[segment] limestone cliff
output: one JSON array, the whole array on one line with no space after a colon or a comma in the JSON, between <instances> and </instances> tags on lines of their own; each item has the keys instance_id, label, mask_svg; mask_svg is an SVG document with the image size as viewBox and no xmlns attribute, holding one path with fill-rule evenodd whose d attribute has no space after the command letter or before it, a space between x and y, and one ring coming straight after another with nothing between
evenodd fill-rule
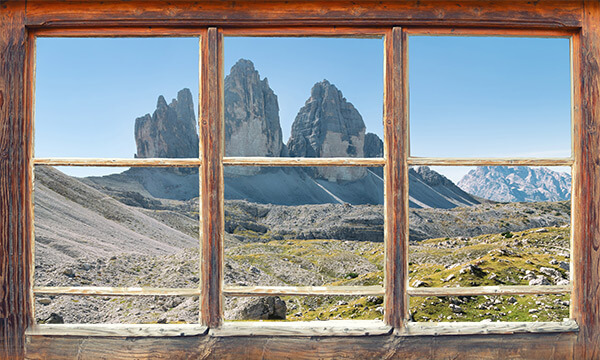
<instances>
[{"instance_id":1,"label":"limestone cliff","mask_svg":"<svg viewBox=\"0 0 600 360\"><path fill-rule=\"evenodd\" d=\"M365 132L366 128L362 117L352 104L343 97L342 92L326 80L322 80L313 86L310 97L298 113L292 126L288 147L290 156L297 157L364 157ZM366 176L366 168L319 168L314 170L314 176L332 181L353 181Z\"/></svg>"},{"instance_id":2,"label":"limestone cliff","mask_svg":"<svg viewBox=\"0 0 600 360\"><path fill-rule=\"evenodd\" d=\"M225 132L226 156L281 156L284 150L279 115L279 109L277 97L270 87L266 78L261 80L258 72L250 60L240 59L231 69L230 73L224 80Z\"/></svg>"},{"instance_id":3,"label":"limestone cliff","mask_svg":"<svg viewBox=\"0 0 600 360\"><path fill-rule=\"evenodd\" d=\"M158 99L157 107L152 116L150 114L137 118L135 122L135 138L137 149L136 158L189 158L198 157L199 149L199 144L193 100L190 90L186 88L179 91L176 98L169 105L161 94Z\"/></svg>"}]
</instances>

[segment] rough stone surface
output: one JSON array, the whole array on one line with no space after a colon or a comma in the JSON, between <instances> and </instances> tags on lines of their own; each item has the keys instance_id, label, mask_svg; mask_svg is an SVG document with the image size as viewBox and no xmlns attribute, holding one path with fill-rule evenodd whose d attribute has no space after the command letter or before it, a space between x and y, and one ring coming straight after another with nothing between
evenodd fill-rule
<instances>
[{"instance_id":1,"label":"rough stone surface","mask_svg":"<svg viewBox=\"0 0 600 360\"><path fill-rule=\"evenodd\" d=\"M240 59L231 69L230 73L224 80L225 134L225 151L227 156L265 156L278 157L286 154L285 147L282 140L282 132L280 124L278 98L270 87L266 78L261 80L258 72L250 60ZM246 168L245 174L249 171L256 173L258 169Z\"/></svg>"},{"instance_id":2,"label":"rough stone surface","mask_svg":"<svg viewBox=\"0 0 600 360\"><path fill-rule=\"evenodd\" d=\"M243 304L238 304L238 306L230 315L229 319L234 320L285 320L287 308L286 303L277 296L271 297L264 297L247 299L246 301L242 300Z\"/></svg>"},{"instance_id":3,"label":"rough stone surface","mask_svg":"<svg viewBox=\"0 0 600 360\"><path fill-rule=\"evenodd\" d=\"M186 88L179 91L176 98L169 105L161 94L158 99L157 107L152 116L148 114L135 120L135 138L137 149L136 158L187 158L198 157L199 149L199 144L193 100L190 90Z\"/></svg>"},{"instance_id":4,"label":"rough stone surface","mask_svg":"<svg viewBox=\"0 0 600 360\"><path fill-rule=\"evenodd\" d=\"M383 157L383 141L379 137L379 136L373 133L368 133L365 135L364 150L364 156L368 158L375 157ZM370 167L369 170L373 172L378 176L383 177L383 167Z\"/></svg>"},{"instance_id":5,"label":"rough stone surface","mask_svg":"<svg viewBox=\"0 0 600 360\"><path fill-rule=\"evenodd\" d=\"M313 86L310 97L298 113L292 126L288 147L290 156L297 157L364 157L365 133L366 128L362 117L355 107L343 97L342 92L326 80L322 80ZM367 169L361 168L320 168L314 170L314 175L319 178L326 179L330 181L352 181L364 177Z\"/></svg>"},{"instance_id":6,"label":"rough stone surface","mask_svg":"<svg viewBox=\"0 0 600 360\"><path fill-rule=\"evenodd\" d=\"M364 146L364 157L370 158L371 157L383 157L383 141L379 137L379 136L373 133L368 133L365 135Z\"/></svg>"}]
</instances>

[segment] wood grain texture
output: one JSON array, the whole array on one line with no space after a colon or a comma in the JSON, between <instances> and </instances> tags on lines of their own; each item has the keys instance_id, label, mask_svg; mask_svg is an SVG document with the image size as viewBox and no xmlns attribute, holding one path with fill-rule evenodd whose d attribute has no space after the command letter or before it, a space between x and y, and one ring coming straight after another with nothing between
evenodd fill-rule
<instances>
[{"instance_id":1,"label":"wood grain texture","mask_svg":"<svg viewBox=\"0 0 600 360\"><path fill-rule=\"evenodd\" d=\"M327 336L370 336L387 335L392 332L392 327L385 325L382 321L372 320L361 320L357 321L349 320L329 320L330 321L286 322L226 322L218 328L210 329L209 335L216 337L255 336L270 336L285 337L289 336L302 337Z\"/></svg>"},{"instance_id":2,"label":"wood grain texture","mask_svg":"<svg viewBox=\"0 0 600 360\"><path fill-rule=\"evenodd\" d=\"M54 27L40 27L30 30L36 37L198 37L202 34L202 29L186 27L168 26L141 26L143 27L127 26L120 27L107 27L103 28L93 27L82 27L76 28L70 27L66 28Z\"/></svg>"},{"instance_id":3,"label":"wood grain texture","mask_svg":"<svg viewBox=\"0 0 600 360\"><path fill-rule=\"evenodd\" d=\"M396 336L435 336L458 335L500 334L537 333L559 333L576 332L580 329L574 320L567 320L560 322L492 322L488 323L476 322L463 322L449 323L445 322L431 323L408 323L404 330L394 332Z\"/></svg>"},{"instance_id":4,"label":"wood grain texture","mask_svg":"<svg viewBox=\"0 0 600 360\"><path fill-rule=\"evenodd\" d=\"M199 26L226 26L234 34L241 26L251 26L259 32L261 26L278 27L281 34L292 35L296 29L318 26L336 27L425 26L488 29L490 35L500 28L513 35L527 30L542 36L571 31L582 26L581 36L574 35L575 100L574 113L574 178L572 239L574 252L572 314L580 326L580 333L446 336L295 337L275 338L271 336L212 337L206 336L142 338L31 336L27 338L27 358L81 358L260 358L264 359L295 358L301 359L320 358L495 359L499 358L588 359L600 358L600 272L600 186L599 135L600 109L600 6L598 1L525 0L483 1L408 0L400 2L350 1L160 1L0 1L0 358L21 358L22 331L31 319L31 301L27 291L30 280L27 262L31 262L30 231L32 227L30 213L30 118L26 112L31 103L24 85L30 63L26 59L28 48L24 22L41 31L43 26L52 27L45 35L75 34L100 36L201 34L212 52L203 51L201 76L214 82L201 88L200 107L206 111L199 117L203 154L203 177L203 218L202 269L208 282L202 285L203 297L211 310L202 314L202 322L218 324L222 305L219 292L222 276L222 160L223 148L221 135L222 115L218 102L222 89L222 67L219 63L219 34L215 28L210 46L211 31L198 31ZM395 305L402 299L397 292L402 283L395 276L392 283ZM398 191L393 202L397 205L405 202L403 191ZM385 321L402 323L400 316ZM400 248L395 247L394 256L398 257Z\"/></svg>"},{"instance_id":5,"label":"wood grain texture","mask_svg":"<svg viewBox=\"0 0 600 360\"><path fill-rule=\"evenodd\" d=\"M408 149L407 70L405 63L407 56L402 29L395 26L385 37L384 68L384 155L386 163L384 170L384 207L385 275L384 279L385 289L385 320L388 325L401 329L404 325L408 311L408 301L406 290L408 283L408 178L409 170L407 161Z\"/></svg>"},{"instance_id":6,"label":"wood grain texture","mask_svg":"<svg viewBox=\"0 0 600 360\"><path fill-rule=\"evenodd\" d=\"M481 360L514 359L573 359L573 343L578 335L574 333L544 333L501 335L425 336L396 336L392 335L370 336L326 336L318 337L290 336L284 337L254 336L218 337L213 336L150 338L130 338L55 336L42 336L28 337L26 359L139 359L156 358L183 359L336 359L466 359Z\"/></svg>"},{"instance_id":7,"label":"wood grain texture","mask_svg":"<svg viewBox=\"0 0 600 360\"><path fill-rule=\"evenodd\" d=\"M363 38L382 38L389 29L386 27L361 27L339 26L329 26L323 27L317 26L305 27L307 26L284 27L276 27L269 26L265 27L248 27L224 28L223 32L224 36L274 36L297 37L305 37L309 36L316 37L340 37Z\"/></svg>"},{"instance_id":8,"label":"wood grain texture","mask_svg":"<svg viewBox=\"0 0 600 360\"><path fill-rule=\"evenodd\" d=\"M572 289L571 285L537 286L489 286L467 287L442 287L414 288L410 287L406 290L410 296L464 296L487 295L515 295L520 294L524 295L545 294L557 294L570 293Z\"/></svg>"},{"instance_id":9,"label":"wood grain texture","mask_svg":"<svg viewBox=\"0 0 600 360\"><path fill-rule=\"evenodd\" d=\"M25 359L56 360L66 359L71 360L76 359L89 360L104 359L108 360L117 359L208 359L215 341L206 336L142 337L129 337L125 338L115 337L61 336L28 336ZM219 357L211 357L216 359Z\"/></svg>"},{"instance_id":10,"label":"wood grain texture","mask_svg":"<svg viewBox=\"0 0 600 360\"><path fill-rule=\"evenodd\" d=\"M28 43L24 24L25 20L24 3L0 3L0 359L22 358L24 347L23 334L27 326L32 323L32 302L30 290L31 278L30 270L31 252L31 221L30 212L31 190L30 167L31 141L29 135L31 131L31 118L27 109L32 100L27 97L28 91L25 85L32 71L27 60Z\"/></svg>"},{"instance_id":11,"label":"wood grain texture","mask_svg":"<svg viewBox=\"0 0 600 360\"><path fill-rule=\"evenodd\" d=\"M370 167L385 166L385 159L381 158L308 158L262 157L223 157L223 165L254 166L329 166L355 166Z\"/></svg>"},{"instance_id":12,"label":"wood grain texture","mask_svg":"<svg viewBox=\"0 0 600 360\"><path fill-rule=\"evenodd\" d=\"M228 27L251 26L350 26L359 24L363 26L401 26L405 25L498 27L521 28L526 26L532 28L577 28L581 23L581 7L579 1L549 0L540 1L512 0L497 1L491 0L452 1L448 0L364 1L249 1L146 1L55 1L29 0L27 8L27 25L38 26L77 27L93 26L100 27L126 25L133 26L221 26Z\"/></svg>"},{"instance_id":13,"label":"wood grain texture","mask_svg":"<svg viewBox=\"0 0 600 360\"><path fill-rule=\"evenodd\" d=\"M138 158L128 159L106 158L34 158L34 165L61 166L71 166L94 167L197 167L201 165L201 159L191 158Z\"/></svg>"},{"instance_id":14,"label":"wood grain texture","mask_svg":"<svg viewBox=\"0 0 600 360\"><path fill-rule=\"evenodd\" d=\"M281 286L226 286L223 291L225 296L272 296L276 295L297 296L371 296L380 296L384 295L384 289L380 286L307 286L303 287Z\"/></svg>"},{"instance_id":15,"label":"wood grain texture","mask_svg":"<svg viewBox=\"0 0 600 360\"><path fill-rule=\"evenodd\" d=\"M70 295L93 296L197 296L201 295L201 289L169 288L153 288L131 287L111 287L89 286L81 286L77 287L34 287L32 292L36 295Z\"/></svg>"},{"instance_id":16,"label":"wood grain texture","mask_svg":"<svg viewBox=\"0 0 600 360\"><path fill-rule=\"evenodd\" d=\"M600 156L600 0L584 1L584 21L580 36L575 42L574 60L575 88L576 95L574 123L574 149L575 157L573 185L573 224L572 228L573 256L573 270L572 317L581 325L576 353L576 359L600 359Z\"/></svg>"},{"instance_id":17,"label":"wood grain texture","mask_svg":"<svg viewBox=\"0 0 600 360\"><path fill-rule=\"evenodd\" d=\"M409 165L414 166L570 166L574 163L572 158L451 158L416 157L410 156L408 160Z\"/></svg>"},{"instance_id":18,"label":"wood grain texture","mask_svg":"<svg viewBox=\"0 0 600 360\"><path fill-rule=\"evenodd\" d=\"M562 37L567 38L577 33L579 29L530 29L516 28L512 29L494 28L475 28L453 27L408 27L403 30L409 35L445 36L500 36L504 37L508 36L517 37L532 37L551 38Z\"/></svg>"},{"instance_id":19,"label":"wood grain texture","mask_svg":"<svg viewBox=\"0 0 600 360\"><path fill-rule=\"evenodd\" d=\"M217 28L208 28L201 37L200 54L201 61L200 68L199 120L200 156L203 165L200 169L200 186L201 258L200 262L201 278L201 324L212 327L217 326L222 322L223 305L222 294L223 275L224 197L224 185L222 159L224 153L223 108L223 58L222 35Z\"/></svg>"},{"instance_id":20,"label":"wood grain texture","mask_svg":"<svg viewBox=\"0 0 600 360\"><path fill-rule=\"evenodd\" d=\"M71 336L94 337L172 337L197 336L206 334L208 330L206 326L191 324L37 324L29 327L26 332L26 336L30 337L37 336Z\"/></svg>"}]
</instances>

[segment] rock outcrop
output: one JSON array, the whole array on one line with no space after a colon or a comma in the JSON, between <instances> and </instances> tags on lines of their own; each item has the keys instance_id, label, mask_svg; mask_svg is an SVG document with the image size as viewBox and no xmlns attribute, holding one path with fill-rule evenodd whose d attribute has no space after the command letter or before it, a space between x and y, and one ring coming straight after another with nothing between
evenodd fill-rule
<instances>
[{"instance_id":1,"label":"rock outcrop","mask_svg":"<svg viewBox=\"0 0 600 360\"><path fill-rule=\"evenodd\" d=\"M267 78L261 80L258 72L250 60L240 59L231 69L230 74L225 78L224 87L226 156L280 156L285 153L279 116L279 109L277 96L269 86Z\"/></svg>"},{"instance_id":2,"label":"rock outcrop","mask_svg":"<svg viewBox=\"0 0 600 360\"><path fill-rule=\"evenodd\" d=\"M199 151L199 144L193 100L190 90L186 88L179 91L176 98L169 105L161 94L158 99L157 107L152 116L148 114L135 120L135 138L137 149L136 158L187 158L198 157Z\"/></svg>"},{"instance_id":3,"label":"rock outcrop","mask_svg":"<svg viewBox=\"0 0 600 360\"><path fill-rule=\"evenodd\" d=\"M287 152L282 140L282 132L280 124L278 98L270 87L267 78L261 80L259 72L255 69L252 62L241 58L231 69L230 73L224 81L225 152L227 156L263 156L274 157L285 156ZM225 168L227 176L246 175L253 175L260 172L260 168L254 167Z\"/></svg>"},{"instance_id":4,"label":"rock outcrop","mask_svg":"<svg viewBox=\"0 0 600 360\"><path fill-rule=\"evenodd\" d=\"M292 126L291 135L288 143L289 155L295 157L364 157L365 132L366 128L362 117L355 107L343 97L342 92L326 80L322 80L313 86L310 97L298 113ZM320 168L315 170L316 177L326 179L330 181L353 181L366 176L366 168Z\"/></svg>"},{"instance_id":5,"label":"rock outcrop","mask_svg":"<svg viewBox=\"0 0 600 360\"><path fill-rule=\"evenodd\" d=\"M368 158L375 157L383 157L383 141L379 137L379 136L373 133L368 133L365 135L364 150L364 157ZM372 167L368 169L380 177L383 177L383 167Z\"/></svg>"},{"instance_id":6,"label":"rock outcrop","mask_svg":"<svg viewBox=\"0 0 600 360\"><path fill-rule=\"evenodd\" d=\"M277 296L273 296L269 297L242 299L232 311L229 315L229 320L285 320L287 310L286 303Z\"/></svg>"},{"instance_id":7,"label":"rock outcrop","mask_svg":"<svg viewBox=\"0 0 600 360\"><path fill-rule=\"evenodd\" d=\"M551 170L547 168L494 166L484 166L472 170L457 183L459 187L470 193L480 197L496 201L508 202L537 201L557 201L570 199L571 193L571 178L570 174Z\"/></svg>"},{"instance_id":8,"label":"rock outcrop","mask_svg":"<svg viewBox=\"0 0 600 360\"><path fill-rule=\"evenodd\" d=\"M370 158L371 157L383 157L383 141L379 137L379 136L373 133L368 133L365 135L364 146L364 157Z\"/></svg>"}]
</instances>

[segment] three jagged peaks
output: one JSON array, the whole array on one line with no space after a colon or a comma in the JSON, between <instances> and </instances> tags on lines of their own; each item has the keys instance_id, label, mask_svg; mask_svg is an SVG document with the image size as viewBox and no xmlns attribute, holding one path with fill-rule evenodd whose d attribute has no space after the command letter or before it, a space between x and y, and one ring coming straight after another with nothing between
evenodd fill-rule
<instances>
[{"instance_id":1,"label":"three jagged peaks","mask_svg":"<svg viewBox=\"0 0 600 360\"><path fill-rule=\"evenodd\" d=\"M224 82L225 156L312 157L370 157L381 156L383 151L382 141L376 134L366 134L366 127L362 117L356 108L344 98L342 92L325 79L314 85L305 104L299 111L292 125L290 137L286 145L283 140L277 96L270 87L267 78L262 79L250 60L240 59L231 69ZM158 99L157 107L152 116L148 114L136 119L135 134L137 149L136 157L197 157L198 140L191 92L187 89L182 89L169 105L161 94ZM353 181L365 176L367 170L363 168L320 168L313 172L313 176L334 181ZM244 169L243 174L257 173L258 169Z\"/></svg>"}]
</instances>

